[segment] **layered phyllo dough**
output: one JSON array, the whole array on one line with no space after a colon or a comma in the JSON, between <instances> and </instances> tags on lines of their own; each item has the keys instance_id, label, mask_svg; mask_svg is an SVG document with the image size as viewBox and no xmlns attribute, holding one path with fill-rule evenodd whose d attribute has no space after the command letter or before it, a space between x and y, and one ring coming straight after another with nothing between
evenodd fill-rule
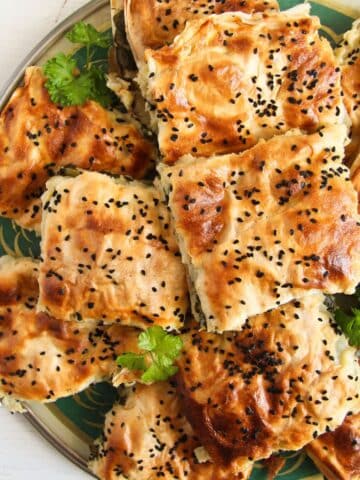
<instances>
[{"instance_id":1,"label":"layered phyllo dough","mask_svg":"<svg viewBox=\"0 0 360 480\"><path fill-rule=\"evenodd\" d=\"M309 5L303 4L293 9L281 12L272 11L250 15L239 13L225 13L191 21L170 45L157 50L147 50L145 54L146 64L140 69L139 82L148 101L154 128L158 130L159 147L165 163L174 164L182 155L192 153L195 157L242 151L252 146L261 138L267 138L283 133L292 128L298 128L306 132L313 132L326 125L344 123L345 111L341 95L340 72L331 47L327 40L319 36L320 19L309 15Z\"/></svg>"},{"instance_id":2,"label":"layered phyllo dough","mask_svg":"<svg viewBox=\"0 0 360 480\"><path fill-rule=\"evenodd\" d=\"M279 451L298 450L320 435L341 425L348 412L360 412L359 369L354 348L350 347L326 308L323 295L312 295L292 302L268 313L249 318L240 332L228 332L222 335L193 330L183 335L184 351L178 362L177 387L184 406L184 411L200 441L217 464L237 463L239 467L251 460L263 459Z\"/></svg>"},{"instance_id":3,"label":"layered phyllo dough","mask_svg":"<svg viewBox=\"0 0 360 480\"><path fill-rule=\"evenodd\" d=\"M91 319L144 328L155 325L171 329L179 329L183 324L188 305L186 275L170 223L170 216L158 190L152 186L122 178L116 179L95 172L85 172L73 178L55 177L48 182L46 192L43 197L43 213L40 274L40 296L38 310L66 320L84 320Z\"/></svg>"},{"instance_id":4,"label":"layered phyllo dough","mask_svg":"<svg viewBox=\"0 0 360 480\"><path fill-rule=\"evenodd\" d=\"M269 9L278 9L278 4L276 0L209 0L205 1L201 0L168 0L163 2L156 0L125 0L124 5L125 22L127 35L135 59L139 63L144 60L144 53L147 48L157 49L172 42L176 36L184 30L186 23L190 20L201 18L207 18L209 15L227 12L238 11L248 13L263 11Z\"/></svg>"},{"instance_id":5,"label":"layered phyllo dough","mask_svg":"<svg viewBox=\"0 0 360 480\"><path fill-rule=\"evenodd\" d=\"M137 385L131 389L124 405L120 404L114 406L106 417L103 436L97 443L95 453L90 461L90 468L95 475L104 480L156 480L160 478L167 480L245 480L249 478L252 468L252 462L248 462L239 471L235 471L231 464L227 465L214 464L202 446L182 412L180 402L174 386L170 383L161 382L151 386Z\"/></svg>"},{"instance_id":6,"label":"layered phyllo dough","mask_svg":"<svg viewBox=\"0 0 360 480\"><path fill-rule=\"evenodd\" d=\"M52 402L60 398L75 394L85 389L92 383L108 380L116 373L116 357L129 349L136 352L138 333L135 329L113 325L105 327L92 322L81 324L77 322L68 322L52 317L45 313L36 313L36 305L39 293L38 280L39 263L29 258L16 259L4 256L0 261L0 399L11 409L18 409L17 401L29 401ZM122 374L124 383L134 379L124 370L117 378L120 383Z\"/></svg>"},{"instance_id":7,"label":"layered phyllo dough","mask_svg":"<svg viewBox=\"0 0 360 480\"><path fill-rule=\"evenodd\" d=\"M360 280L360 226L357 211L357 194L349 178L348 168L342 164L346 127L335 126L311 135L304 135L294 132L265 141L242 153L200 159L186 155L174 166L160 166L161 183L167 197L184 262L187 266L191 281L193 314L212 331L239 330L248 317L264 312L294 299L320 291L327 293L353 293Z\"/></svg>"},{"instance_id":8,"label":"layered phyllo dough","mask_svg":"<svg viewBox=\"0 0 360 480\"><path fill-rule=\"evenodd\" d=\"M63 167L74 166L85 169L128 175L141 179L155 164L155 150L150 141L145 139L137 122L115 110L107 110L97 103L89 100L82 106L63 107L52 102L45 86L46 79L39 67L31 67L26 70L24 85L16 90L3 110L0 117L0 215L12 218L20 225L28 228L40 230L41 206L40 198L45 188L46 181Z\"/></svg>"},{"instance_id":9,"label":"layered phyllo dough","mask_svg":"<svg viewBox=\"0 0 360 480\"><path fill-rule=\"evenodd\" d=\"M319 469L325 476L329 480L356 480L360 478L360 414L354 414L346 418L342 425L333 432L326 433L308 445L306 451Z\"/></svg>"}]
</instances>

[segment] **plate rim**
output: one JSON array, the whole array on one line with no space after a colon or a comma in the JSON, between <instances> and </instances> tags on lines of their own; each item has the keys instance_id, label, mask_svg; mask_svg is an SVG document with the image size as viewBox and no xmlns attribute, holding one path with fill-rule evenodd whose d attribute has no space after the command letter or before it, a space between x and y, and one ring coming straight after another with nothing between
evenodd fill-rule
<instances>
[{"instance_id":1,"label":"plate rim","mask_svg":"<svg viewBox=\"0 0 360 480\"><path fill-rule=\"evenodd\" d=\"M29 65L36 64L41 57L59 40L63 37L65 32L76 22L93 14L108 4L108 0L90 0L67 17L47 33L31 50L22 60L7 80L4 87L0 91L0 110L2 110L7 103L16 88L22 80L26 69ZM26 402L21 402L25 410L23 416L47 442L66 458L82 470L93 477L97 478L89 469L86 461L79 455L71 449L57 436L55 432L44 423L33 411L30 405Z\"/></svg>"},{"instance_id":2,"label":"plate rim","mask_svg":"<svg viewBox=\"0 0 360 480\"><path fill-rule=\"evenodd\" d=\"M22 414L23 416L47 442L66 458L86 473L94 478L98 478L91 471L88 467L86 461L79 455L64 443L40 418L36 415L28 404L24 403L23 405L26 410L26 412Z\"/></svg>"},{"instance_id":3,"label":"plate rim","mask_svg":"<svg viewBox=\"0 0 360 480\"><path fill-rule=\"evenodd\" d=\"M12 94L23 78L26 68L30 65L36 64L41 57L60 39L63 37L65 32L75 23L86 17L91 15L109 3L109 0L89 0L86 4L76 10L57 25L37 43L23 59L16 68L5 83L5 85L0 91L0 110L2 110L10 98Z\"/></svg>"}]
</instances>

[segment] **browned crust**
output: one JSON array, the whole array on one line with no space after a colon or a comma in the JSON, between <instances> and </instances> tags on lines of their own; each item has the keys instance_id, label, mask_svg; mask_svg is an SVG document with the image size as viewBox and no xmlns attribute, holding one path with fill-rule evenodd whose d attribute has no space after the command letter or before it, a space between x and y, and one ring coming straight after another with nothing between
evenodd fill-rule
<instances>
[{"instance_id":1,"label":"browned crust","mask_svg":"<svg viewBox=\"0 0 360 480\"><path fill-rule=\"evenodd\" d=\"M246 150L262 138L269 138L296 127L310 133L322 126L342 123L345 112L341 97L340 72L330 44L318 35L320 24L318 17L311 17L303 10L296 13L274 12L254 15L251 20L244 19L240 14L225 14L191 22L170 46L146 52L147 67L140 78L145 85L144 91L153 111L153 116L159 130L159 146L165 163L174 164L182 155L190 153L198 157Z\"/></svg>"},{"instance_id":2,"label":"browned crust","mask_svg":"<svg viewBox=\"0 0 360 480\"><path fill-rule=\"evenodd\" d=\"M179 479L196 480L245 480L249 478L252 468L252 463L248 462L241 470L237 471L230 466L224 467L211 462L200 463L196 460L195 449L201 446L190 425L181 411L181 405L174 386L170 383L161 382L150 386L136 385L129 394L125 406L115 405L106 417L103 438L99 440L95 457L90 462L90 467L97 476L105 480L117 480L121 472L124 478L131 480L156 480L160 478L167 480Z\"/></svg>"},{"instance_id":3,"label":"browned crust","mask_svg":"<svg viewBox=\"0 0 360 480\"><path fill-rule=\"evenodd\" d=\"M328 429L333 429L340 425L348 411L357 411L360 407L358 384L359 367L355 355L355 350L349 347L322 306L323 297L315 295L293 302L273 311L249 319L241 332L228 332L222 335L213 334L203 331L190 331L184 338L184 353L178 362L179 370L177 376L178 390L183 400L185 414L202 442L214 460L221 465L235 464L242 465L245 461L262 459L282 450L298 450ZM344 351L337 350L343 341Z\"/></svg>"},{"instance_id":4,"label":"browned crust","mask_svg":"<svg viewBox=\"0 0 360 480\"><path fill-rule=\"evenodd\" d=\"M357 195L349 179L349 171L341 162L344 150L345 128L336 126L322 130L320 134L304 135L293 133L262 142L243 153L207 158L184 157L174 166L160 166L163 189L167 192L175 230L209 329L222 331L239 329L247 317L261 313L296 298L318 291L329 293L353 292L360 278L359 252L360 248L360 233L357 210Z\"/></svg>"},{"instance_id":5,"label":"browned crust","mask_svg":"<svg viewBox=\"0 0 360 480\"><path fill-rule=\"evenodd\" d=\"M91 383L110 379L117 369L115 359L126 350L137 351L138 330L117 326L105 327L94 323L82 325L76 322L66 322L54 318L44 313L36 313L35 309L38 296L38 263L26 258L16 260L9 257L2 257L0 267L0 398L19 400L34 400L42 402L54 401L59 398L75 394L83 390Z\"/></svg>"},{"instance_id":6,"label":"browned crust","mask_svg":"<svg viewBox=\"0 0 360 480\"><path fill-rule=\"evenodd\" d=\"M45 79L40 68L30 66L26 73L24 86L17 89L2 112L0 119L0 214L14 219L23 226L38 229L41 215L39 199L44 190L47 179L61 167L70 165L85 169L108 172L114 174L125 174L141 179L154 163L155 151L150 142L144 139L137 126L119 113L107 111L98 104L90 101L81 107L59 107L52 103L45 87Z\"/></svg>"},{"instance_id":7,"label":"browned crust","mask_svg":"<svg viewBox=\"0 0 360 480\"><path fill-rule=\"evenodd\" d=\"M190 20L213 14L219 14L225 12L239 11L247 13L262 11L269 9L278 9L278 4L276 0L225 0L220 2L216 0L201 1L197 0L172 0L165 2L160 2L156 0L125 0L125 15L128 38L132 48L133 53L138 62L144 60L144 52L147 48L156 49L171 43L174 39L184 28L186 23Z\"/></svg>"},{"instance_id":8,"label":"browned crust","mask_svg":"<svg viewBox=\"0 0 360 480\"><path fill-rule=\"evenodd\" d=\"M144 328L154 325L177 329L183 325L188 305L186 276L170 224L169 212L158 191L154 187L137 182L117 181L105 175L92 172L85 172L75 178L54 177L48 184L48 190L43 198L44 208L42 231L42 260L40 271L40 290L39 309L64 320L83 319L101 320L107 323L116 323Z\"/></svg>"},{"instance_id":9,"label":"browned crust","mask_svg":"<svg viewBox=\"0 0 360 480\"><path fill-rule=\"evenodd\" d=\"M357 155L360 154L360 19L354 22L352 29L344 34L344 38L336 52L341 68L341 81L344 99L344 103L350 118L351 124L351 128L350 135L351 141L346 150L346 161L350 166L354 161Z\"/></svg>"},{"instance_id":10,"label":"browned crust","mask_svg":"<svg viewBox=\"0 0 360 480\"><path fill-rule=\"evenodd\" d=\"M360 478L360 414L355 414L348 417L341 426L337 428L334 432L330 432L323 435L316 440L310 443L307 447L307 452L317 466L329 480L355 480Z\"/></svg>"}]
</instances>

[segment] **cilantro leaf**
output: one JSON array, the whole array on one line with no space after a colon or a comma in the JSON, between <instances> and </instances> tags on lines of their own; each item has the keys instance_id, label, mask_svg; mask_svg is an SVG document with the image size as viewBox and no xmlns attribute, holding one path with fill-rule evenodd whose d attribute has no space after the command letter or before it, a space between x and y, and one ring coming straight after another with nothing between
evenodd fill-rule
<instances>
[{"instance_id":1,"label":"cilantro leaf","mask_svg":"<svg viewBox=\"0 0 360 480\"><path fill-rule=\"evenodd\" d=\"M360 309L356 308L352 308L352 315L349 315L339 309L335 313L335 319L338 324L346 336L348 337L350 345L357 347L360 347Z\"/></svg>"},{"instance_id":2,"label":"cilantro leaf","mask_svg":"<svg viewBox=\"0 0 360 480\"><path fill-rule=\"evenodd\" d=\"M77 72L77 64L74 58L70 55L65 55L64 53L60 53L47 61L44 67L44 72L50 83L55 86L62 86L68 84L73 81Z\"/></svg>"},{"instance_id":3,"label":"cilantro leaf","mask_svg":"<svg viewBox=\"0 0 360 480\"><path fill-rule=\"evenodd\" d=\"M117 358L117 363L122 367L128 368L130 370L141 370L145 371L147 368L144 355L140 354L130 353L125 353L123 354Z\"/></svg>"},{"instance_id":4,"label":"cilantro leaf","mask_svg":"<svg viewBox=\"0 0 360 480\"><path fill-rule=\"evenodd\" d=\"M92 80L92 92L89 98L101 104L102 106L107 107L111 105L114 101L114 95L112 91L107 87L105 73L98 67L92 64L89 69L89 74Z\"/></svg>"},{"instance_id":5,"label":"cilantro leaf","mask_svg":"<svg viewBox=\"0 0 360 480\"><path fill-rule=\"evenodd\" d=\"M85 46L97 46L103 48L109 48L111 44L111 33L107 31L108 32L99 32L93 25L80 21L74 25L72 29L66 34L66 37L70 42L79 44Z\"/></svg>"},{"instance_id":6,"label":"cilantro leaf","mask_svg":"<svg viewBox=\"0 0 360 480\"><path fill-rule=\"evenodd\" d=\"M178 369L174 366L165 367L158 363L154 362L145 372L141 377L142 380L147 383L151 383L157 381L165 381L176 373Z\"/></svg>"},{"instance_id":7,"label":"cilantro leaf","mask_svg":"<svg viewBox=\"0 0 360 480\"><path fill-rule=\"evenodd\" d=\"M113 100L112 92L107 88L105 74L99 67L92 65L87 70L79 71L76 60L69 55L60 53L49 60L44 67L44 73L47 78L46 87L53 102L64 106L77 105L82 105L88 100L92 100L96 101L105 107L109 106Z\"/></svg>"},{"instance_id":8,"label":"cilantro leaf","mask_svg":"<svg viewBox=\"0 0 360 480\"><path fill-rule=\"evenodd\" d=\"M180 337L169 334L159 326L154 326L139 334L138 343L139 348L143 350L145 354L125 354L126 358L122 354L117 360L118 364L127 368L145 370L141 378L144 382L148 383L166 380L177 372L178 368L173 363L180 354L183 347L183 343ZM145 368L136 368L132 365L138 365L138 361L140 362L140 356L144 363L139 363ZM148 359L148 367L145 359Z\"/></svg>"},{"instance_id":9,"label":"cilantro leaf","mask_svg":"<svg viewBox=\"0 0 360 480\"><path fill-rule=\"evenodd\" d=\"M44 70L47 80L45 85L53 102L64 106L77 105L82 105L88 99L93 97L94 86L94 82L89 72L80 73L75 60L71 56L60 53L48 61L44 66Z\"/></svg>"}]
</instances>

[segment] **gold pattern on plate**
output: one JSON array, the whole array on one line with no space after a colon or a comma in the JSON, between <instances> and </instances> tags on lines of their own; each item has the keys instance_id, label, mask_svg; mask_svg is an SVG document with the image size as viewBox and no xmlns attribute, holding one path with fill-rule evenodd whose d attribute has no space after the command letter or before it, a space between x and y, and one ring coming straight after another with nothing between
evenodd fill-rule
<instances>
[{"instance_id":1,"label":"gold pattern on plate","mask_svg":"<svg viewBox=\"0 0 360 480\"><path fill-rule=\"evenodd\" d=\"M330 0L315 0L313 3L329 8L335 11L347 16L355 19L359 17L360 13L360 7L358 8L354 8L350 6L344 5L345 2L342 0L336 0L338 1Z\"/></svg>"}]
</instances>

